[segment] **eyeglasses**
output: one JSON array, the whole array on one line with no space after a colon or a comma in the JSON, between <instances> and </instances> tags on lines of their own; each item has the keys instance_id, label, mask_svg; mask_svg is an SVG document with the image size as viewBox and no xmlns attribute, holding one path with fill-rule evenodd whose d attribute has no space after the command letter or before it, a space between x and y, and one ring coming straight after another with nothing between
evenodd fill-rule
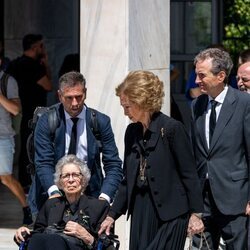
<instances>
[{"instance_id":1,"label":"eyeglasses","mask_svg":"<svg viewBox=\"0 0 250 250\"><path fill-rule=\"evenodd\" d=\"M237 82L240 80L245 83L250 81L250 79L248 78L243 77L239 77L237 76L236 78Z\"/></svg>"},{"instance_id":2,"label":"eyeglasses","mask_svg":"<svg viewBox=\"0 0 250 250\"><path fill-rule=\"evenodd\" d=\"M70 178L71 175L72 179L77 180L78 180L82 177L82 173L63 173L65 174L61 174L60 177L62 179L65 181L68 181Z\"/></svg>"}]
</instances>

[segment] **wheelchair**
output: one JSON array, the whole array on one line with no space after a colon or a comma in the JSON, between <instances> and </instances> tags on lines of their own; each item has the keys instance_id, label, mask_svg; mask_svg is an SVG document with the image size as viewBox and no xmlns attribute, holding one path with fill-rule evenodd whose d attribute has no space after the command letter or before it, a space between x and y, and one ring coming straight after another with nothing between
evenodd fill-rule
<instances>
[{"instance_id":1,"label":"wheelchair","mask_svg":"<svg viewBox=\"0 0 250 250\"><path fill-rule=\"evenodd\" d=\"M108 235L104 234L101 234L98 238L97 242L96 247L93 247L93 250L119 250L120 245L120 241L118 240L118 236L113 234ZM15 243L19 246L19 250L27 250L29 241L32 236L32 231L30 236L26 233L23 234L25 241L21 243L21 244L16 241L15 236L14 239Z\"/></svg>"}]
</instances>

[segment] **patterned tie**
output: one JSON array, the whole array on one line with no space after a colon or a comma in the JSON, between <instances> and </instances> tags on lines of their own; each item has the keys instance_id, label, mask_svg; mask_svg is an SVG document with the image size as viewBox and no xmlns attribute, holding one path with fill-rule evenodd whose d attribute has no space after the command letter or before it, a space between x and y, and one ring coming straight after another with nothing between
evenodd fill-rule
<instances>
[{"instance_id":1,"label":"patterned tie","mask_svg":"<svg viewBox=\"0 0 250 250\"><path fill-rule=\"evenodd\" d=\"M73 123L71 134L70 143L69 147L68 154L76 154L76 150L77 136L77 123L79 119L80 118L75 117L77 118L71 118L71 119Z\"/></svg>"},{"instance_id":2,"label":"patterned tie","mask_svg":"<svg viewBox=\"0 0 250 250\"><path fill-rule=\"evenodd\" d=\"M211 112L210 116L209 129L209 141L211 145L211 142L214 131L216 124L216 109L215 109L218 102L214 100L209 101L211 102Z\"/></svg>"}]
</instances>

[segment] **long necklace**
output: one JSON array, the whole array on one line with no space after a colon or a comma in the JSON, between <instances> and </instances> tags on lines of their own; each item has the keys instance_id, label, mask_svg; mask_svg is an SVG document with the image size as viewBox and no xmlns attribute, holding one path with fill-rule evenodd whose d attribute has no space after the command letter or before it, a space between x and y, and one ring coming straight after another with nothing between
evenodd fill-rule
<instances>
[{"instance_id":1,"label":"long necklace","mask_svg":"<svg viewBox=\"0 0 250 250\"><path fill-rule=\"evenodd\" d=\"M147 159L145 158L141 155L140 156L140 179L141 181L145 181L146 179L145 171L147 163Z\"/></svg>"}]
</instances>

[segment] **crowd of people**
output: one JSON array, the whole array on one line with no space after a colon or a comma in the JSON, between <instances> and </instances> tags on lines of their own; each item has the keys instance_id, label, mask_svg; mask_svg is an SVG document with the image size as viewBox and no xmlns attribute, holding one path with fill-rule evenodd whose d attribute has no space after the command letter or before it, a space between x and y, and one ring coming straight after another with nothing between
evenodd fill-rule
<instances>
[{"instance_id":1,"label":"crowd of people","mask_svg":"<svg viewBox=\"0 0 250 250\"><path fill-rule=\"evenodd\" d=\"M131 218L129 249L167 249L183 250L187 235L193 235L193 247L199 248L202 236L210 249L218 249L220 240L223 240L226 249L248 249L248 217L250 213L249 175L250 151L250 51L246 50L239 55L238 68L235 80L238 86L230 87L233 63L229 54L226 50L212 46L199 52L194 59L194 82L197 88L197 95L192 94L190 132L186 129L182 122L161 112L165 93L163 83L155 73L143 70L131 71L116 88L116 94L124 111L131 121L125 132L124 142L125 146L123 163L119 156L109 116L94 110L100 136L101 147L93 132L92 123L92 109L86 105L86 81L79 68L61 71L57 91L59 103L53 105L57 119L57 126L52 136L49 127L49 111L41 116L37 122L34 138L35 158L35 171L32 181L27 170L28 161L26 149L26 141L30 131L28 124L37 106L46 106L46 95L52 88L51 74L43 37L38 34L28 34L23 39L23 55L9 63L5 70L0 71L1 86L0 103L0 153L2 161L0 169L0 179L16 196L22 205L24 213L23 224L16 232L15 239L18 244L27 243L29 249L97 249L99 236L104 233L108 235L114 232L115 221L123 214ZM18 181L13 174L13 158L15 146L15 132L11 125L11 118L22 111L21 134L21 150L19 162L19 176ZM2 87L4 80L3 75L7 75L7 93ZM27 88L35 94L28 96ZM29 192L27 201L24 193ZM0 65L4 58L0 56Z\"/></svg>"}]
</instances>

